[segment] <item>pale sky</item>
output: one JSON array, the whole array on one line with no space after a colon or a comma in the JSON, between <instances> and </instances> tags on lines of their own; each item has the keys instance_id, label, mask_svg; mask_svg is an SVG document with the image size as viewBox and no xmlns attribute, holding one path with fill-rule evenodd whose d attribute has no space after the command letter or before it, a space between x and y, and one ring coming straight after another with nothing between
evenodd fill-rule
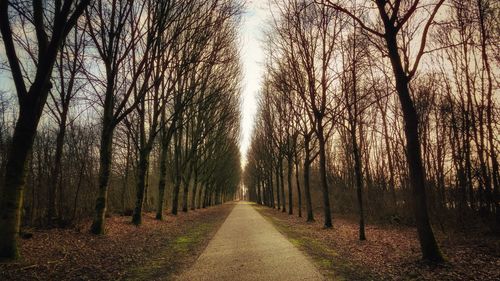
<instances>
[{"instance_id":1,"label":"pale sky","mask_svg":"<svg viewBox=\"0 0 500 281\"><path fill-rule=\"evenodd\" d=\"M257 109L257 97L260 90L262 77L264 72L264 48L262 45L265 25L271 17L269 9L268 0L248 0L246 6L240 30L241 58L243 66L243 89L241 106L242 120L242 137L240 145L240 149L242 157L242 165L246 164L246 153L250 145L254 123L254 119Z\"/></svg>"},{"instance_id":2,"label":"pale sky","mask_svg":"<svg viewBox=\"0 0 500 281\"><path fill-rule=\"evenodd\" d=\"M264 71L264 48L262 45L264 35L264 31L266 24L271 17L268 0L247 0L240 28L240 46L241 60L243 67L243 71L241 111L242 118L241 129L240 151L242 156L242 165L246 164L246 153L250 145L254 123L254 117L257 111L257 98L261 85L261 81ZM13 90L10 78L6 77L5 73L0 73L0 90ZM5 58L3 48L0 48L0 57Z\"/></svg>"}]
</instances>

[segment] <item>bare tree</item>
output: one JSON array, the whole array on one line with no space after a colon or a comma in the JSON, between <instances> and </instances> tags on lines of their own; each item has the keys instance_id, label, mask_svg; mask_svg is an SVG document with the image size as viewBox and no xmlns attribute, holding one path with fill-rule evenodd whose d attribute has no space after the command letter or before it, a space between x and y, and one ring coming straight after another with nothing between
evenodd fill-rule
<instances>
[{"instance_id":1,"label":"bare tree","mask_svg":"<svg viewBox=\"0 0 500 281\"><path fill-rule=\"evenodd\" d=\"M58 1L43 3L35 0L31 5L24 3L18 3L13 12L9 12L9 8L13 5L11 1L4 0L0 1L0 29L4 46L9 63L17 94L19 105L19 113L6 166L5 182L1 204L0 225L0 257L14 259L19 257L16 239L19 231L21 208L25 178L25 169L29 152L32 147L37 127L51 87L51 75L60 47L77 22L80 16L90 1L86 0L78 1L74 0ZM16 19L22 18L32 23L37 39L36 65L33 77L25 80L13 37L12 15ZM26 80L32 81L31 85L27 85Z\"/></svg>"},{"instance_id":2,"label":"bare tree","mask_svg":"<svg viewBox=\"0 0 500 281\"><path fill-rule=\"evenodd\" d=\"M430 3L421 4L419 0L408 2L397 0L392 1L386 0L374 0L379 16L379 20L383 27L383 31L379 31L377 27L373 27L359 16L359 6L347 7L332 1L328 0L318 2L347 15L357 22L361 28L376 38L381 38L386 42L384 51L388 56L391 63L397 91L404 117L407 157L410 174L410 180L414 195L414 210L423 258L431 261L442 262L443 258L433 233L428 216L425 183L425 173L422 159L420 138L418 128L418 117L413 98L410 93L409 83L415 74L426 49L427 35L436 15L444 0L440 0ZM428 18L424 24L419 44L419 49L414 59L413 65L409 64L408 57L404 53L404 61L401 55L401 45L399 36L404 29L415 15L417 10L428 9Z\"/></svg>"}]
</instances>

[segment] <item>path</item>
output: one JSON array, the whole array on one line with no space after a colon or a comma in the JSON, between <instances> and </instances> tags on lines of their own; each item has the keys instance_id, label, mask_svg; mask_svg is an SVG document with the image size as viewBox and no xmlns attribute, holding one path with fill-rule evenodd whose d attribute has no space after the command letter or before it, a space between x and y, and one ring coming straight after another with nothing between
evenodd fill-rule
<instances>
[{"instance_id":1,"label":"path","mask_svg":"<svg viewBox=\"0 0 500 281\"><path fill-rule=\"evenodd\" d=\"M248 203L240 202L235 207L194 265L180 276L178 280L186 281L209 280L226 281L231 280L250 280L254 281L265 280L281 280L285 281L306 280L325 280L308 258L296 248Z\"/></svg>"}]
</instances>

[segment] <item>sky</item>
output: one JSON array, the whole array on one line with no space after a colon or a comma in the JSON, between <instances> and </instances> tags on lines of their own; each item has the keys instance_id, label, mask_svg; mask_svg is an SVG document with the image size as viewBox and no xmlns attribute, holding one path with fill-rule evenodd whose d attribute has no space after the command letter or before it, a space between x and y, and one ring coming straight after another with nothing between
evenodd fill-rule
<instances>
[{"instance_id":1,"label":"sky","mask_svg":"<svg viewBox=\"0 0 500 281\"><path fill-rule=\"evenodd\" d=\"M262 77L264 73L264 48L262 44L264 36L265 25L271 17L268 0L247 0L240 28L240 47L241 61L243 68L243 72L241 110L242 122L240 146L240 150L242 157L242 166L246 165L246 154L251 142L254 120L257 111L258 103L258 95L260 90ZM5 73L0 73L0 90L12 90L12 84L7 82L11 82L9 77L5 77ZM3 53L3 48L0 48L0 57L5 57Z\"/></svg>"},{"instance_id":2,"label":"sky","mask_svg":"<svg viewBox=\"0 0 500 281\"><path fill-rule=\"evenodd\" d=\"M241 60L243 67L243 86L241 106L242 122L241 128L242 134L240 142L240 150L242 157L242 166L246 165L246 154L251 142L254 120L257 111L258 103L258 95L260 90L262 77L264 73L264 46L262 45L264 34L265 23L271 18L271 14L269 10L268 0L250 0L246 3L240 30L240 45Z\"/></svg>"}]
</instances>

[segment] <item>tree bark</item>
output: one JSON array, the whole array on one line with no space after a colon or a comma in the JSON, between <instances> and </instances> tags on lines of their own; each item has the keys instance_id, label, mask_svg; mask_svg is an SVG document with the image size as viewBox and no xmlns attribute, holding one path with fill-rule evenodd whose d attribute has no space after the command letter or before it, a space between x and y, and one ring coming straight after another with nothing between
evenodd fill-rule
<instances>
[{"instance_id":1,"label":"tree bark","mask_svg":"<svg viewBox=\"0 0 500 281\"><path fill-rule=\"evenodd\" d=\"M301 217L302 217L302 195L300 182L299 165L299 160L297 150L295 152L295 177L297 189L298 201L298 216Z\"/></svg>"},{"instance_id":2,"label":"tree bark","mask_svg":"<svg viewBox=\"0 0 500 281\"><path fill-rule=\"evenodd\" d=\"M423 167L418 127L418 116L412 99L409 90L409 79L404 70L398 50L396 34L386 23L386 31L385 38L392 67L396 82L396 88L402 109L405 126L404 130L406 139L406 152L410 175L410 184L413 191L415 216L420 244L424 259L436 262L441 262L444 260L437 244L429 219L426 200L425 173Z\"/></svg>"},{"instance_id":3,"label":"tree bark","mask_svg":"<svg viewBox=\"0 0 500 281\"><path fill-rule=\"evenodd\" d=\"M354 126L351 130L351 139L353 147L354 161L354 167L356 178L356 183L357 197L359 212L359 240L366 240L365 229L363 202L362 191L363 193L363 184L362 165L360 153L355 131L356 129Z\"/></svg>"},{"instance_id":4,"label":"tree bark","mask_svg":"<svg viewBox=\"0 0 500 281\"><path fill-rule=\"evenodd\" d=\"M312 202L310 190L310 166L311 162L310 157L310 150L309 148L310 138L307 134L304 139L305 149L304 170L304 176L303 174L304 180L305 197L306 201L307 221L307 222L311 222L315 221L313 212L312 207Z\"/></svg>"},{"instance_id":5,"label":"tree bark","mask_svg":"<svg viewBox=\"0 0 500 281\"><path fill-rule=\"evenodd\" d=\"M158 193L158 197L156 215L156 220L163 220L163 213L165 197L166 180L167 170L168 146L168 142L165 141L164 136L162 136L162 142L160 156L160 170L159 174Z\"/></svg>"},{"instance_id":6,"label":"tree bark","mask_svg":"<svg viewBox=\"0 0 500 281\"><path fill-rule=\"evenodd\" d=\"M176 121L178 122L175 126L176 130L174 133L174 178L173 195L172 204L172 208L171 213L177 216L178 210L180 187L182 179L181 160L183 127L182 128L183 120L182 115L184 114L180 111L176 111L179 112L179 119ZM177 103L180 104L180 102Z\"/></svg>"},{"instance_id":7,"label":"tree bark","mask_svg":"<svg viewBox=\"0 0 500 281\"><path fill-rule=\"evenodd\" d=\"M193 189L191 199L191 210L195 210L196 208L196 196L198 189L197 191L198 183L198 171L196 166L195 164L194 173L194 178ZM195 159L194 161L196 161Z\"/></svg>"},{"instance_id":8,"label":"tree bark","mask_svg":"<svg viewBox=\"0 0 500 281\"><path fill-rule=\"evenodd\" d=\"M14 43L8 8L10 1L0 1L0 31L4 45L5 53L9 63L19 102L19 114L14 131L6 166L2 196L0 203L0 258L15 259L19 257L19 253L16 239L20 228L21 212L26 171L27 160L35 138L37 127L51 87L50 79L58 52L70 29L74 27L79 17L90 1L87 0L76 4L76 8L72 14L69 8L59 11L54 16L58 23L52 27L50 41L47 35L44 24L43 15L43 6L33 3L34 17L39 18L34 21L38 44L38 61L36 65L36 73L28 92L25 84Z\"/></svg>"},{"instance_id":9,"label":"tree bark","mask_svg":"<svg viewBox=\"0 0 500 281\"><path fill-rule=\"evenodd\" d=\"M320 171L320 178L323 196L324 218L324 228L330 228L334 225L332 223L331 206L330 208L329 192L326 171L326 142L324 136L323 127L320 120L318 120L317 130L318 130L319 153Z\"/></svg>"},{"instance_id":10,"label":"tree bark","mask_svg":"<svg viewBox=\"0 0 500 281\"><path fill-rule=\"evenodd\" d=\"M284 184L284 180L283 165L283 159L281 158L279 158L278 168L279 170L280 185L282 204L282 212L286 212L286 201Z\"/></svg>"},{"instance_id":11,"label":"tree bark","mask_svg":"<svg viewBox=\"0 0 500 281\"><path fill-rule=\"evenodd\" d=\"M41 112L33 108L26 109L20 107L19 119L17 120L11 145L6 167L0 212L0 258L16 259L20 257L17 243L17 237L20 229L21 213L26 171L25 166L33 144ZM37 93L30 93L35 95Z\"/></svg>"},{"instance_id":12,"label":"tree bark","mask_svg":"<svg viewBox=\"0 0 500 281\"><path fill-rule=\"evenodd\" d=\"M152 148L148 144L139 152L139 161L137 178L136 191L136 202L132 218L132 223L135 225L140 225L142 222L142 212L147 183L147 173L149 165L149 158L150 152Z\"/></svg>"},{"instance_id":13,"label":"tree bark","mask_svg":"<svg viewBox=\"0 0 500 281\"><path fill-rule=\"evenodd\" d=\"M49 200L47 216L48 223L51 224L54 219L57 216L56 211L56 207L55 200L59 183L61 176L61 170L64 141L66 131L67 111L67 107L64 107L61 117L58 133L56 139L56 148L54 160L54 164L52 172L51 181L49 187Z\"/></svg>"},{"instance_id":14,"label":"tree bark","mask_svg":"<svg viewBox=\"0 0 500 281\"><path fill-rule=\"evenodd\" d=\"M277 209L279 210L281 207L281 197L280 192L281 194L280 181L279 170L279 166L277 163L276 168L275 174L276 178L276 184L277 202Z\"/></svg>"},{"instance_id":15,"label":"tree bark","mask_svg":"<svg viewBox=\"0 0 500 281\"><path fill-rule=\"evenodd\" d=\"M289 204L288 203L289 208L288 210L288 214L291 215L293 214L293 201L292 186L292 182L293 164L293 160L292 155L288 155L287 162L288 162L287 173L288 194Z\"/></svg>"},{"instance_id":16,"label":"tree bark","mask_svg":"<svg viewBox=\"0 0 500 281\"><path fill-rule=\"evenodd\" d=\"M103 128L101 132L100 155L99 182L99 188L95 208L95 216L91 228L91 232L95 234L104 234L105 230L105 215L107 207L108 185L111 168L112 156L112 140L114 131L114 127L111 123L110 116L105 113Z\"/></svg>"}]
</instances>

